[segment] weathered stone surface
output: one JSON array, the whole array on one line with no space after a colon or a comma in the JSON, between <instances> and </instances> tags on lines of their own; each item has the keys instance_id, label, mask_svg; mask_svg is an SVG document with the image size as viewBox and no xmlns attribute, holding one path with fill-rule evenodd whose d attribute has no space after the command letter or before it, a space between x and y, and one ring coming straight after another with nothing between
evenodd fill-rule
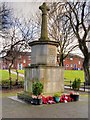
<instances>
[{"instance_id":1,"label":"weathered stone surface","mask_svg":"<svg viewBox=\"0 0 90 120\"><path fill-rule=\"evenodd\" d=\"M42 3L44 4L39 7L39 8L42 12L42 19L41 32L41 36L39 40L41 41L44 40L49 40L48 36L47 23L47 13L49 10L49 9L46 4L47 3Z\"/></svg>"},{"instance_id":2,"label":"weathered stone surface","mask_svg":"<svg viewBox=\"0 0 90 120\"><path fill-rule=\"evenodd\" d=\"M50 65L54 65L55 67L57 60L57 47L53 45L47 45L49 44L42 45L38 44L40 45L36 45L32 46L31 51L32 49L31 56L31 63L34 64L41 64Z\"/></svg>"},{"instance_id":3,"label":"weathered stone surface","mask_svg":"<svg viewBox=\"0 0 90 120\"><path fill-rule=\"evenodd\" d=\"M45 2L44 4L43 2L43 4L40 8L42 12L42 21L41 32L41 36L39 40L40 41L34 41L29 43L29 44L31 47L31 67L29 67L25 68L25 79L24 90L30 92L32 92L32 85L33 81L38 79L39 80L41 81L44 86L44 88L43 93L46 94L53 94L57 92L63 92L64 90L64 76L63 71L64 69L55 65L57 65L57 50L58 42L52 41L50 41L48 37L47 24L47 13L48 9Z\"/></svg>"},{"instance_id":4,"label":"weathered stone surface","mask_svg":"<svg viewBox=\"0 0 90 120\"><path fill-rule=\"evenodd\" d=\"M25 78L25 86L28 86L26 87L25 87L25 91L32 92L32 84L33 80L37 80L37 79L41 81L43 83L44 87L43 93L46 94L53 94L57 92L63 92L64 90L64 83L63 78L64 80L63 71L64 69L60 67L56 67L52 66L53 67L49 66L45 67L46 66L37 66L39 67L34 67L30 68L30 67L25 69L25 73L27 76Z\"/></svg>"}]
</instances>

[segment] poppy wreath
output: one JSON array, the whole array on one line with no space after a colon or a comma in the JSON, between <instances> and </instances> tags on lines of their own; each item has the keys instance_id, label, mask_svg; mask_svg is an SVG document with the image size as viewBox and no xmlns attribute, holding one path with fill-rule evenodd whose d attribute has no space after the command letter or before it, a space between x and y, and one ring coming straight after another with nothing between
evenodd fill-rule
<instances>
[{"instance_id":1,"label":"poppy wreath","mask_svg":"<svg viewBox=\"0 0 90 120\"><path fill-rule=\"evenodd\" d=\"M69 96L71 95L62 95L60 98L60 102L63 103L65 103L73 101L73 99Z\"/></svg>"},{"instance_id":2,"label":"poppy wreath","mask_svg":"<svg viewBox=\"0 0 90 120\"><path fill-rule=\"evenodd\" d=\"M46 96L48 97L42 96L42 100L43 104L52 104L56 103L53 98L52 96Z\"/></svg>"}]
</instances>

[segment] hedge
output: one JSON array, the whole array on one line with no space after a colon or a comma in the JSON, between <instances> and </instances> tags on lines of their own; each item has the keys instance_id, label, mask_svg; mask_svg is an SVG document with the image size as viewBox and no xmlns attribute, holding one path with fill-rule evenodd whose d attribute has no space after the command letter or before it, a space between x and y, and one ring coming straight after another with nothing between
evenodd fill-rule
<instances>
[{"instance_id":1,"label":"hedge","mask_svg":"<svg viewBox=\"0 0 90 120\"><path fill-rule=\"evenodd\" d=\"M2 89L6 89L10 88L10 80L4 80L0 82L0 87L1 85ZM11 87L14 88L14 87L23 88L24 86L24 81L18 81L18 84L16 84L16 81L11 81Z\"/></svg>"}]
</instances>

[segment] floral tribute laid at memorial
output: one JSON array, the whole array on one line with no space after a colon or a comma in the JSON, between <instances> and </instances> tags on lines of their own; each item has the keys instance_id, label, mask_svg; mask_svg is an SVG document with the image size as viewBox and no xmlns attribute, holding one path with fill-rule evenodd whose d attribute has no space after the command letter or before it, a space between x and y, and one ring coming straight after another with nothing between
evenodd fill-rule
<instances>
[{"instance_id":1,"label":"floral tribute laid at memorial","mask_svg":"<svg viewBox=\"0 0 90 120\"><path fill-rule=\"evenodd\" d=\"M54 96L49 96L41 95L37 96L39 97L32 95L33 100L34 99L40 98L42 101L43 102L39 104L50 104L61 103L65 103L69 102L78 101L79 99L79 93L74 92L70 92L69 94L64 93L60 96L59 97L59 101L58 102L56 101ZM38 104L32 101L30 102L33 104Z\"/></svg>"},{"instance_id":2,"label":"floral tribute laid at memorial","mask_svg":"<svg viewBox=\"0 0 90 120\"><path fill-rule=\"evenodd\" d=\"M27 93L23 94L25 93L20 93L18 94L18 98L23 100L27 102L35 105L48 104L63 103L71 102L76 101L80 100L79 99L79 94L80 93L76 92L73 91L67 94L68 93L60 93L58 92L53 95L49 95L47 96L43 94L43 84L41 82L37 81L38 82L34 82L32 85L32 93L29 93L25 94Z\"/></svg>"}]
</instances>

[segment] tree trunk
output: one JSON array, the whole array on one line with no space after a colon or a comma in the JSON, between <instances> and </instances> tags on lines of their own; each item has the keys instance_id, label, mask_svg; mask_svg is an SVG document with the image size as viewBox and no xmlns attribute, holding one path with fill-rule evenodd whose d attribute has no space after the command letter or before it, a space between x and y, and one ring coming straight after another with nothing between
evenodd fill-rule
<instances>
[{"instance_id":1,"label":"tree trunk","mask_svg":"<svg viewBox=\"0 0 90 120\"><path fill-rule=\"evenodd\" d=\"M18 85L18 70L16 69L17 76L16 81L16 85Z\"/></svg>"},{"instance_id":2,"label":"tree trunk","mask_svg":"<svg viewBox=\"0 0 90 120\"><path fill-rule=\"evenodd\" d=\"M88 84L90 84L90 78L89 65L89 59L88 54L84 59L83 66L85 78L85 82Z\"/></svg>"},{"instance_id":3,"label":"tree trunk","mask_svg":"<svg viewBox=\"0 0 90 120\"><path fill-rule=\"evenodd\" d=\"M12 88L12 84L11 73L11 67L10 65L8 71L9 69L9 74L10 86L10 90Z\"/></svg>"},{"instance_id":4,"label":"tree trunk","mask_svg":"<svg viewBox=\"0 0 90 120\"><path fill-rule=\"evenodd\" d=\"M60 58L59 65L60 66L64 66L63 58L64 60L63 55L62 53L59 58Z\"/></svg>"},{"instance_id":5,"label":"tree trunk","mask_svg":"<svg viewBox=\"0 0 90 120\"><path fill-rule=\"evenodd\" d=\"M85 82L88 84L90 84L90 78L89 65L89 57L88 48L87 48L85 40L81 40L77 41L79 42L79 47L82 52L84 56L83 66L84 72ZM80 42L80 41L84 41L85 42Z\"/></svg>"}]
</instances>

